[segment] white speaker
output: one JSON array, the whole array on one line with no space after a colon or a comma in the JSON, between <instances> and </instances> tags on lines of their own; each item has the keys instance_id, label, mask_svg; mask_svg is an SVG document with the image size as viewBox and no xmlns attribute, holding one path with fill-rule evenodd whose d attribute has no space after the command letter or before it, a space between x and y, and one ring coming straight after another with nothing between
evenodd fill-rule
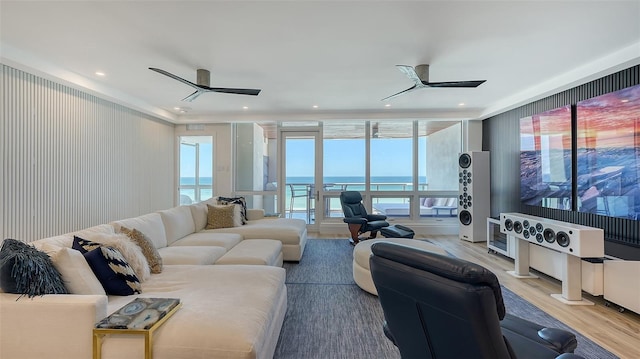
<instances>
[{"instance_id":1,"label":"white speaker","mask_svg":"<svg viewBox=\"0 0 640 359\"><path fill-rule=\"evenodd\" d=\"M490 217L490 171L489 152L485 151L478 152L467 152L459 154L459 192L458 203L459 237L460 239L472 242L482 242L486 241L487 218Z\"/></svg>"},{"instance_id":2,"label":"white speaker","mask_svg":"<svg viewBox=\"0 0 640 359\"><path fill-rule=\"evenodd\" d=\"M604 233L603 229L564 222L518 213L501 213L500 218L502 232L541 246L582 258L599 257L604 257Z\"/></svg>"}]
</instances>

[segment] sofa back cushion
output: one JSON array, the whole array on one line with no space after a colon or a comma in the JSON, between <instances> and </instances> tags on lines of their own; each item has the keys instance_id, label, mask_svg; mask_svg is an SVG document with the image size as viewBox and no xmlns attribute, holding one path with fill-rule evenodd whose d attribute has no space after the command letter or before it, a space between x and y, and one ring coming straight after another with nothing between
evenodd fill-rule
<instances>
[{"instance_id":1,"label":"sofa back cushion","mask_svg":"<svg viewBox=\"0 0 640 359\"><path fill-rule=\"evenodd\" d=\"M205 227L207 223L207 203L203 202L200 202L195 204L189 205L194 222L195 228L195 232L202 231Z\"/></svg>"},{"instance_id":2,"label":"sofa back cushion","mask_svg":"<svg viewBox=\"0 0 640 359\"><path fill-rule=\"evenodd\" d=\"M160 213L150 213L142 216L126 219L116 221L109 223L114 227L117 232L119 232L121 226L131 229L136 229L145 234L153 243L156 248L162 248L167 246L167 239L164 225Z\"/></svg>"},{"instance_id":3,"label":"sofa back cushion","mask_svg":"<svg viewBox=\"0 0 640 359\"><path fill-rule=\"evenodd\" d=\"M195 232L195 226L193 217L189 206L180 206L165 210L163 210L158 212L161 216L165 229L167 241L167 245L170 245L177 240L190 234Z\"/></svg>"}]
</instances>

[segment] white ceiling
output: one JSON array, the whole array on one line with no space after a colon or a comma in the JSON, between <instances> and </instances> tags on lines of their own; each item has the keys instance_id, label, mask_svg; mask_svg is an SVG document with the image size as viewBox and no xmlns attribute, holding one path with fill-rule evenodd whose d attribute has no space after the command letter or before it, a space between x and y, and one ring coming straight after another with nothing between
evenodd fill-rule
<instances>
[{"instance_id":1,"label":"white ceiling","mask_svg":"<svg viewBox=\"0 0 640 359\"><path fill-rule=\"evenodd\" d=\"M415 118L442 119L480 119L588 81L640 63L640 1L269 1L0 1L1 62L84 89L175 123L232 121ZM395 64L430 64L431 81L488 80L477 89L423 89L384 102L380 99L410 87L414 83L395 68ZM263 90L258 97L212 93L204 94L191 103L179 101L193 91L190 87L147 69L155 66L194 82L197 67L211 70L211 87L259 88ZM184 115L173 108L186 106L192 108ZM95 76L96 71L107 73L104 77Z\"/></svg>"}]
</instances>

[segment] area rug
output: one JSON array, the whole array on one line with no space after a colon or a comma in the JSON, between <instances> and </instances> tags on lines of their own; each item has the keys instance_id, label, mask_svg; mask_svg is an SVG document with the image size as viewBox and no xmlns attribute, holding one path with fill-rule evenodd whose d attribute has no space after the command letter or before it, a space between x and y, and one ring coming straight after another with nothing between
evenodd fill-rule
<instances>
[{"instance_id":1,"label":"area rug","mask_svg":"<svg viewBox=\"0 0 640 359\"><path fill-rule=\"evenodd\" d=\"M325 239L309 239L300 263L285 262L284 267L287 272L288 308L274 357L276 359L331 359L336 358L369 359L400 358L399 350L385 337L382 330L383 312L376 297L360 289L352 279L352 247L347 240ZM570 330L567 326L507 289L503 287L503 297L508 312L543 325ZM584 336L576 333L578 344L576 353L588 359L618 358Z\"/></svg>"}]
</instances>

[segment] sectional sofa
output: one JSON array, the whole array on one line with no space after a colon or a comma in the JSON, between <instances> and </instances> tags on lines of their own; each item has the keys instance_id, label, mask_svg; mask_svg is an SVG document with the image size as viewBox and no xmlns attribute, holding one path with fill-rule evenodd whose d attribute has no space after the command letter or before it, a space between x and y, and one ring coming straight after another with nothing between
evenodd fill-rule
<instances>
[{"instance_id":1,"label":"sectional sofa","mask_svg":"<svg viewBox=\"0 0 640 359\"><path fill-rule=\"evenodd\" d=\"M76 294L50 294L28 298L18 294L0 293L0 358L45 358L84 359L92 357L92 330L96 322L119 309L137 297L179 298L183 306L154 333L153 355L155 359L206 358L272 358L288 304L284 270L281 266L283 260L300 261L306 241L305 221L293 219L265 219L261 210L247 210L248 223L238 227L206 230L207 203L198 203L116 221L75 232L34 241L33 245L56 258L61 254L78 255L71 248L75 236L92 239L97 236L115 236L121 227L137 229L148 237L162 258L163 268L160 273L150 274L141 284L141 293L127 296L107 295L99 290ZM140 336L109 335L104 339L101 358L144 358L144 339ZM55 265L62 263L73 273L86 273L91 268L70 267L85 262L59 261Z\"/></svg>"}]
</instances>

